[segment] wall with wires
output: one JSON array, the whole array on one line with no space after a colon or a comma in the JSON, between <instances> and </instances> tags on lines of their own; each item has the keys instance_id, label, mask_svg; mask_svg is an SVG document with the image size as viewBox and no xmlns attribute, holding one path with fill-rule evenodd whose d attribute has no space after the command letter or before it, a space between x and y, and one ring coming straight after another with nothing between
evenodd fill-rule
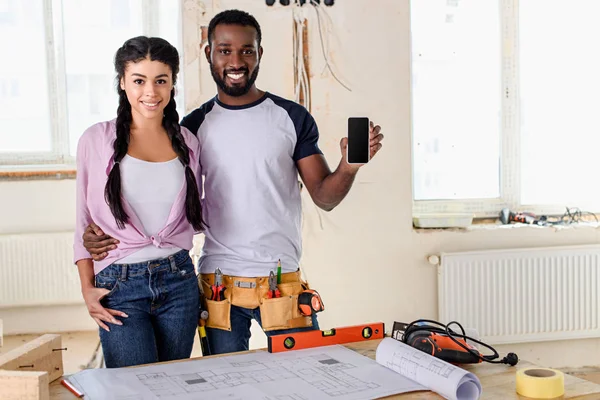
<instances>
[{"instance_id":1,"label":"wall with wires","mask_svg":"<svg viewBox=\"0 0 600 400\"><path fill-rule=\"evenodd\" d=\"M340 79L333 68L328 45L328 40L332 33L331 19L319 1L302 1L298 0L291 5L294 24L293 41L294 73L295 86L294 90L296 102L303 105L310 111L312 111L310 82L308 68L306 64L307 57L310 63L317 58L321 57L328 71L337 82L349 91L351 91L347 84ZM314 31L318 32L319 40L319 48L312 48L310 41L310 32Z\"/></svg>"}]
</instances>

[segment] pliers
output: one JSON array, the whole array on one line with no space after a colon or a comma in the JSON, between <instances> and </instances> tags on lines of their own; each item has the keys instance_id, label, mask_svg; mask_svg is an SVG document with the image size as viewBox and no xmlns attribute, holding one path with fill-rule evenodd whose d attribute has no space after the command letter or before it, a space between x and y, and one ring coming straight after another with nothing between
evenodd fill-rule
<instances>
[{"instance_id":1,"label":"pliers","mask_svg":"<svg viewBox=\"0 0 600 400\"><path fill-rule=\"evenodd\" d=\"M277 282L277 278L273 271L270 271L269 280L269 284L268 299L281 297L281 294L279 288L278 290Z\"/></svg>"},{"instance_id":2,"label":"pliers","mask_svg":"<svg viewBox=\"0 0 600 400\"><path fill-rule=\"evenodd\" d=\"M214 283L211 288L212 292L212 295L211 300L216 301L221 301L225 300L224 292L225 288L223 284L222 272L221 272L220 268L216 268L215 273L215 279Z\"/></svg>"}]
</instances>

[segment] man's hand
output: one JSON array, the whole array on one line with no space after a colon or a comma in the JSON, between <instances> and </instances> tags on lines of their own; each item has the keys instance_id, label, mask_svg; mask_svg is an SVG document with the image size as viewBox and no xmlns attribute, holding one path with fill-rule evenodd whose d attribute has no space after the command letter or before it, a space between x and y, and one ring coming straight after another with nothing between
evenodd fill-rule
<instances>
[{"instance_id":1,"label":"man's hand","mask_svg":"<svg viewBox=\"0 0 600 400\"><path fill-rule=\"evenodd\" d=\"M123 312L111 309L105 308L101 305L100 300L107 295L110 291L106 289L91 287L82 290L83 297L90 315L100 327L109 332L110 330L108 326L103 322L119 325L123 325L123 323L115 318L115 316L119 316L125 318L129 316Z\"/></svg>"},{"instance_id":2,"label":"man's hand","mask_svg":"<svg viewBox=\"0 0 600 400\"><path fill-rule=\"evenodd\" d=\"M92 223L87 226L82 236L84 246L92 257L94 261L101 261L108 255L108 251L116 249L117 245L119 241L105 234L96 224Z\"/></svg>"},{"instance_id":3,"label":"man's hand","mask_svg":"<svg viewBox=\"0 0 600 400\"><path fill-rule=\"evenodd\" d=\"M380 132L382 128L378 125L375 126L373 122L370 120L369 138L370 136L370 159L372 159L382 147L382 143L381 142L384 137ZM342 163L339 165L344 168L356 172L359 168L366 164L348 164L347 159L347 151L348 139L349 138L345 137L341 139L340 145L342 153Z\"/></svg>"}]
</instances>

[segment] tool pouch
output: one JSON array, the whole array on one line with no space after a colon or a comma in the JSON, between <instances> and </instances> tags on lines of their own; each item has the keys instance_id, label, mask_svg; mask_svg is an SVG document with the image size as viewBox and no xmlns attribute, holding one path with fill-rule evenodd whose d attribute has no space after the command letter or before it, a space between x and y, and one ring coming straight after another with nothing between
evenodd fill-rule
<instances>
[{"instance_id":1,"label":"tool pouch","mask_svg":"<svg viewBox=\"0 0 600 400\"><path fill-rule=\"evenodd\" d=\"M283 297L268 299L264 299L260 307L261 323L263 330L267 331L272 330L284 329L288 328L288 323L292 318L293 300L292 296L281 296Z\"/></svg>"},{"instance_id":2,"label":"tool pouch","mask_svg":"<svg viewBox=\"0 0 600 400\"><path fill-rule=\"evenodd\" d=\"M231 307L230 290L226 289L224 293L225 295L225 299L221 301L215 301L208 298L212 293L210 284L199 276L198 278L200 286L202 284L202 292L205 294L201 300L204 304L204 308L208 311L208 318L206 321L206 327L231 331L231 324L230 317Z\"/></svg>"},{"instance_id":3,"label":"tool pouch","mask_svg":"<svg viewBox=\"0 0 600 400\"><path fill-rule=\"evenodd\" d=\"M226 286L231 293L232 304L243 308L252 309L259 307L260 303L260 295L263 285L263 278L256 278L236 277L226 276L225 279Z\"/></svg>"},{"instance_id":4,"label":"tool pouch","mask_svg":"<svg viewBox=\"0 0 600 400\"><path fill-rule=\"evenodd\" d=\"M308 283L304 281L298 280L291 282L283 282L277 285L281 293L281 297L271 299L267 298L266 293L262 296L262 301L260 305L261 324L264 331L308 327L312 327L312 318L302 315L299 308L298 297L302 292L308 288Z\"/></svg>"}]
</instances>

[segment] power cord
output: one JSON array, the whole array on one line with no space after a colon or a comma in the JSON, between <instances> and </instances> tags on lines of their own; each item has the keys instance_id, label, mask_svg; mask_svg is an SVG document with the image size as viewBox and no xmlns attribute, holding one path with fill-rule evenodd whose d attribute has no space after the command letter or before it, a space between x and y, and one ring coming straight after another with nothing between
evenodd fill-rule
<instances>
[{"instance_id":1,"label":"power cord","mask_svg":"<svg viewBox=\"0 0 600 400\"><path fill-rule=\"evenodd\" d=\"M582 221L584 215L589 215L593 216L596 222L598 222L598 218L593 212L583 211L576 207L572 208L566 207L566 211L563 215L562 220L565 221L566 219L566 223L577 223Z\"/></svg>"},{"instance_id":2,"label":"power cord","mask_svg":"<svg viewBox=\"0 0 600 400\"><path fill-rule=\"evenodd\" d=\"M324 27L322 27L321 19L322 19L321 13L327 13L317 2L312 1L310 3L313 7L316 13L317 17L318 29L321 46L322 51L324 59L325 59L326 67L330 72L335 80L343 87L347 90L351 92L352 90L339 79L333 70L325 47L323 31Z\"/></svg>"},{"instance_id":3,"label":"power cord","mask_svg":"<svg viewBox=\"0 0 600 400\"><path fill-rule=\"evenodd\" d=\"M470 337L466 335L462 325L455 321L453 321L447 324L443 324L437 321L424 319L420 319L410 323L405 329L401 339L402 342L408 344L408 339L413 332L418 331L425 331L439 334L443 334L447 336L454 342L470 354L485 362L496 364L506 364L513 366L517 364L519 360L515 353L508 353L505 357L500 360L496 360L499 356L498 352L491 346L483 342ZM457 340L457 338L467 340L478 344L492 351L493 355L484 355L468 347L464 344ZM450 325L457 325L462 333L462 335L450 329ZM425 325L417 325L421 323L427 323L436 325L440 327Z\"/></svg>"},{"instance_id":4,"label":"power cord","mask_svg":"<svg viewBox=\"0 0 600 400\"><path fill-rule=\"evenodd\" d=\"M562 216L553 216L543 215L538 217L532 213L522 212L512 212L507 208L502 209L500 213L499 218L502 224L509 224L512 222L517 222L542 226L569 225L578 223L587 222L584 216L588 215L593 217L597 223L599 222L598 217L594 213L587 211L583 211L576 207L565 207L566 210Z\"/></svg>"},{"instance_id":5,"label":"power cord","mask_svg":"<svg viewBox=\"0 0 600 400\"><path fill-rule=\"evenodd\" d=\"M563 215L559 217L554 217L554 218L544 215L534 221L535 224L543 226L546 225L567 225L585 222L587 222L584 216L588 215L593 217L596 223L600 222L597 217L594 213L587 211L583 211L576 207L568 208L570 207L565 207L565 211Z\"/></svg>"}]
</instances>

